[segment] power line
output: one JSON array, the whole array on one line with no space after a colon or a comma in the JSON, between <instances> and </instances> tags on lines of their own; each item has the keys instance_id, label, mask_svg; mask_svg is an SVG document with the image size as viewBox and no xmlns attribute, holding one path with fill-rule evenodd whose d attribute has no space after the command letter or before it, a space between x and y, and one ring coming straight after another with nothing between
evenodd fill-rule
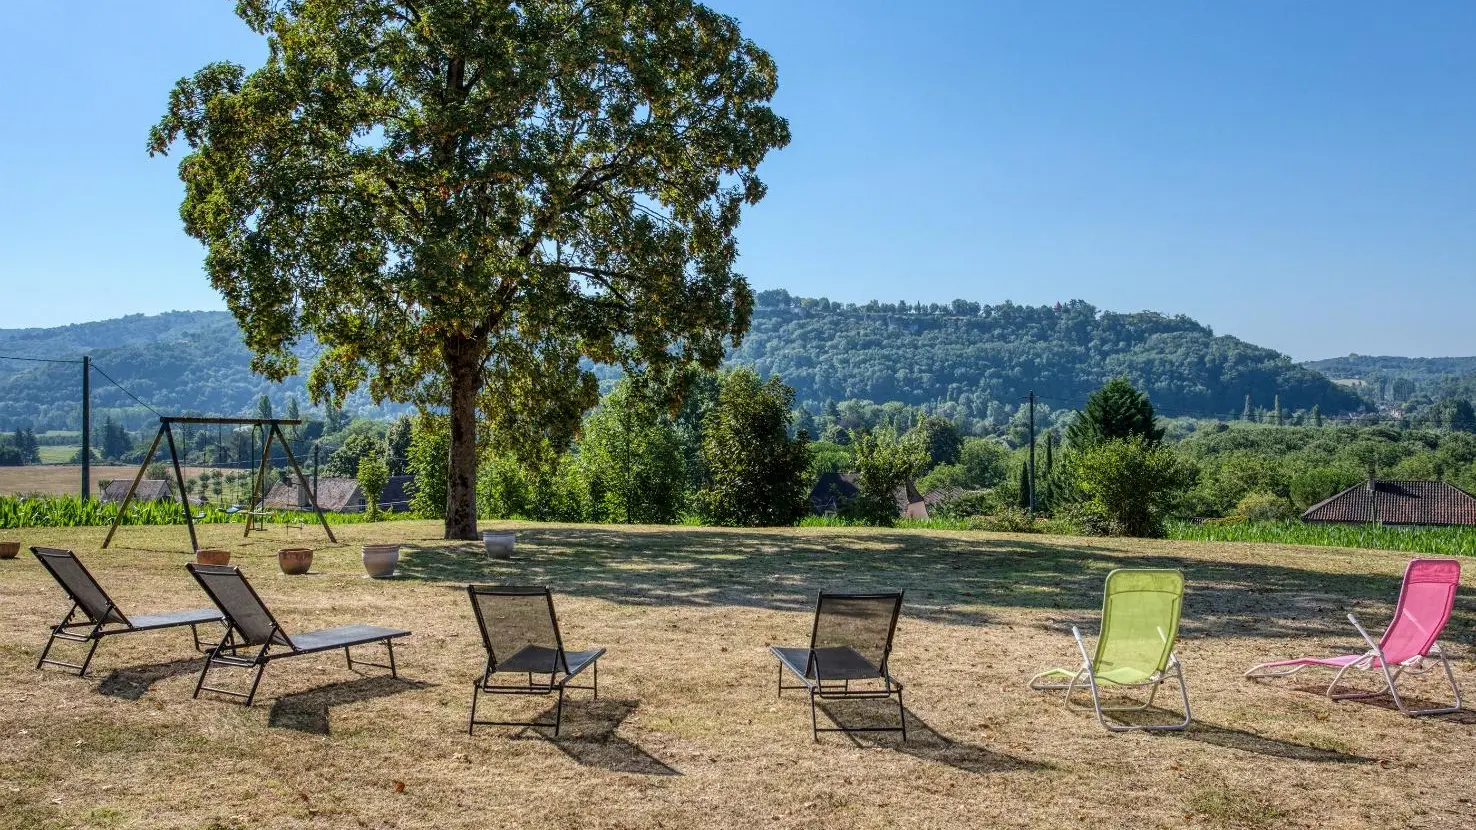
<instances>
[{"instance_id":1,"label":"power line","mask_svg":"<svg viewBox=\"0 0 1476 830\"><path fill-rule=\"evenodd\" d=\"M164 417L160 412L139 398L133 393L110 376L99 366L95 363L92 363L92 369L96 371L112 384L137 403L152 412L159 417Z\"/></svg>"},{"instance_id":2,"label":"power line","mask_svg":"<svg viewBox=\"0 0 1476 830\"><path fill-rule=\"evenodd\" d=\"M0 359L14 360L19 361L48 363L65 364L82 364L82 360L49 359L4 355L0 355Z\"/></svg>"}]
</instances>

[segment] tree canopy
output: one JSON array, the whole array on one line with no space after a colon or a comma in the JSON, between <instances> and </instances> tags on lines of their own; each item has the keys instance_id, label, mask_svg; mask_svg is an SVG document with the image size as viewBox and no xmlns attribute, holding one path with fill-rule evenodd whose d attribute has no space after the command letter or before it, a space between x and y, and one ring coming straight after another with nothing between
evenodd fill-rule
<instances>
[{"instance_id":1,"label":"tree canopy","mask_svg":"<svg viewBox=\"0 0 1476 830\"><path fill-rule=\"evenodd\" d=\"M269 45L269 60L253 73L231 62L212 63L176 85L166 114L150 134L150 153L166 153L181 139L190 150L178 166L187 193L180 211L187 232L207 245L206 271L242 327L254 369L277 381L297 371L296 342L310 332L325 347L308 378L314 400L335 399L366 384L374 400L410 401L449 411L446 536L475 538L479 410L489 443L511 448L569 440L597 396L597 383L581 360L649 367L654 376L681 378L684 365L718 366L727 339L742 340L753 303L746 282L733 271L740 212L765 194L755 170L768 152L789 142L788 124L768 107L778 76L769 55L743 37L735 21L690 0L617 0L613 2L454 0L426 4L409 0L240 0L236 12Z\"/></svg>"},{"instance_id":2,"label":"tree canopy","mask_svg":"<svg viewBox=\"0 0 1476 830\"><path fill-rule=\"evenodd\" d=\"M1066 444L1074 452L1081 452L1105 441L1121 439L1140 439L1149 443L1156 443L1163 438L1164 430L1156 424L1155 411L1146 394L1138 390L1125 378L1117 378L1109 381L1089 396L1085 405L1066 429Z\"/></svg>"}]
</instances>

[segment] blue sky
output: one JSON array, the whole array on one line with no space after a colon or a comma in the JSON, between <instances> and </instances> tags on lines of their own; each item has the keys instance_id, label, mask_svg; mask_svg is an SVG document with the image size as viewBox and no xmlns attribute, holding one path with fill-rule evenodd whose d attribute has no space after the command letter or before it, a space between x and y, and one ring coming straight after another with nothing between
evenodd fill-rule
<instances>
[{"instance_id":1,"label":"blue sky","mask_svg":"<svg viewBox=\"0 0 1476 830\"><path fill-rule=\"evenodd\" d=\"M782 88L774 106L791 121L795 140L762 168L771 195L744 218L740 267L754 286L834 299L1043 303L1080 297L1104 309L1183 312L1230 334L1307 359L1345 354L1476 355L1476 114L1471 89L1476 76L1476 3L1327 2L922 2L714 0L778 60ZM0 285L5 327L54 325L140 312L222 307L201 273L202 250L179 227L176 158L148 159L144 139L175 80L216 59L259 64L264 47L233 15L230 0L157 0L147 6L96 0L82 4L30 3L7 9L8 46L0 58Z\"/></svg>"}]
</instances>

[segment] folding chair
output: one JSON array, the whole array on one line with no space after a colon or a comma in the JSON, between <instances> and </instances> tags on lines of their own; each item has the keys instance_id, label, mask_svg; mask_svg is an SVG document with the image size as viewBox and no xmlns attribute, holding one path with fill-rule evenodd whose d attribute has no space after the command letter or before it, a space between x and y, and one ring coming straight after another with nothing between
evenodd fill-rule
<instances>
[{"instance_id":1,"label":"folding chair","mask_svg":"<svg viewBox=\"0 0 1476 830\"><path fill-rule=\"evenodd\" d=\"M1181 571L1170 569L1119 569L1109 572L1105 583L1101 630L1094 655L1089 652L1078 627L1071 628L1084 662L1078 670L1059 668L1045 670L1032 678L1028 686L1035 690L1065 690L1065 705L1074 708L1073 696L1078 688L1088 688L1098 722L1109 731L1163 730L1170 731L1184 730L1191 721L1190 705L1181 664L1174 652L1185 584ZM1166 724L1116 725L1108 721L1104 713L1146 710L1152 706L1160 686L1171 677L1178 683L1184 714L1182 722ZM1149 689L1148 701L1138 706L1104 707L1101 702L1102 686ZM1043 682L1052 679L1068 682Z\"/></svg>"},{"instance_id":2,"label":"folding chair","mask_svg":"<svg viewBox=\"0 0 1476 830\"><path fill-rule=\"evenodd\" d=\"M817 601L809 648L771 646L770 651L779 661L778 696L786 689L804 689L808 691L812 718L812 739L818 741L818 732L901 732L904 742L907 736L902 684L889 675L888 664L896 626L903 600L903 592L875 593L833 593L821 591ZM900 726L818 727L817 700L858 699L886 699L896 695ZM800 685L784 685L784 674L786 669L800 681ZM862 684L860 688L851 688L852 681Z\"/></svg>"},{"instance_id":3,"label":"folding chair","mask_svg":"<svg viewBox=\"0 0 1476 830\"><path fill-rule=\"evenodd\" d=\"M491 586L468 585L468 593L487 654L484 672L474 685L468 731L472 735L475 725L553 727L555 737L560 731L565 689L590 689L598 699L598 660L607 650L599 648L575 652L566 652L560 635L550 590L546 587ZM480 694L543 695L558 693L555 719L552 723L535 721L521 722L476 720L478 699ZM587 686L574 685L569 682L585 669L592 667L593 682ZM494 682L498 674L526 674L526 683ZM547 680L535 679L534 675L547 675Z\"/></svg>"},{"instance_id":4,"label":"folding chair","mask_svg":"<svg viewBox=\"0 0 1476 830\"><path fill-rule=\"evenodd\" d=\"M1414 559L1407 566L1393 619L1377 644L1351 613L1346 617L1370 648L1362 654L1323 658L1306 657L1260 664L1247 671L1244 677L1258 679L1290 676L1308 667L1321 667L1338 669L1325 693L1330 700L1363 699L1389 693L1400 712L1412 716L1453 713L1462 710L1460 690L1447 659L1437 642L1450 617L1460 578L1460 562L1452 559ZM1404 673L1419 675L1437 666L1441 666L1454 696L1453 706L1424 709L1408 709L1398 692L1397 682ZM1383 674L1384 688L1369 692L1335 692L1348 669L1367 671L1375 667Z\"/></svg>"},{"instance_id":5,"label":"folding chair","mask_svg":"<svg viewBox=\"0 0 1476 830\"><path fill-rule=\"evenodd\" d=\"M210 643L200 640L197 626L204 623L224 623L223 617L217 609L205 608L128 617L114 602L72 551L32 546L31 551L72 600L71 608L61 622L51 628L51 633L36 666L37 670L47 664L76 670L79 676L84 676L102 638L106 636L163 629L188 625L191 629L196 649L203 652ZM57 640L91 644L81 664L76 664L49 658L50 651Z\"/></svg>"},{"instance_id":6,"label":"folding chair","mask_svg":"<svg viewBox=\"0 0 1476 830\"><path fill-rule=\"evenodd\" d=\"M268 661L343 648L349 669L362 665L389 669L392 677L398 677L392 640L409 635L409 631L370 625L354 624L289 636L262 601L237 567L204 565L189 562L186 567L224 615L227 628L221 642L210 650L193 694L197 698L202 690L244 699L244 704L250 707ZM209 671L215 667L254 669L254 676L249 691L244 693L205 685ZM383 642L388 652L388 665L352 659L350 647Z\"/></svg>"}]
</instances>

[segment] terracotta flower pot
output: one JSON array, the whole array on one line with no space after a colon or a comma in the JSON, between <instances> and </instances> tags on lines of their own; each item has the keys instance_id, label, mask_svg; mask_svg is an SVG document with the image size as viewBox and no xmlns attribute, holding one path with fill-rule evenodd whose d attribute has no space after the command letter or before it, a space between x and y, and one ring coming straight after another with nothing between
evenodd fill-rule
<instances>
[{"instance_id":1,"label":"terracotta flower pot","mask_svg":"<svg viewBox=\"0 0 1476 830\"><path fill-rule=\"evenodd\" d=\"M516 535L514 531L489 531L482 532L482 537L485 549L489 556L502 559L511 558L515 545Z\"/></svg>"},{"instance_id":2,"label":"terracotta flower pot","mask_svg":"<svg viewBox=\"0 0 1476 830\"><path fill-rule=\"evenodd\" d=\"M19 552L21 544L19 541L0 541L0 559L12 559L16 558Z\"/></svg>"},{"instance_id":3,"label":"terracotta flower pot","mask_svg":"<svg viewBox=\"0 0 1476 830\"><path fill-rule=\"evenodd\" d=\"M283 573L289 575L296 575L307 574L312 564L314 551L310 548L283 548L278 551L279 565Z\"/></svg>"},{"instance_id":4,"label":"terracotta flower pot","mask_svg":"<svg viewBox=\"0 0 1476 830\"><path fill-rule=\"evenodd\" d=\"M196 562L199 564L224 566L229 564L231 554L229 550L221 549L200 549L196 551Z\"/></svg>"},{"instance_id":5,"label":"terracotta flower pot","mask_svg":"<svg viewBox=\"0 0 1476 830\"><path fill-rule=\"evenodd\" d=\"M373 578L386 578L394 576L398 561L400 545L386 543L382 544L366 544L362 546L362 561L368 575Z\"/></svg>"}]
</instances>

